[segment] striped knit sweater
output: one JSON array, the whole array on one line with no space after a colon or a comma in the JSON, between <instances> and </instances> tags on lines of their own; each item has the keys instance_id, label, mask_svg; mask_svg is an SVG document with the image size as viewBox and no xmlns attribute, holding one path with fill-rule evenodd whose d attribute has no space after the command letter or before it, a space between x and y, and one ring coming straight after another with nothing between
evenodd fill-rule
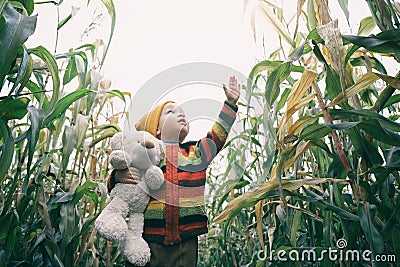
<instances>
[{"instance_id":1,"label":"striped knit sweater","mask_svg":"<svg viewBox=\"0 0 400 267\"><path fill-rule=\"evenodd\" d=\"M175 143L166 143L166 156L159 166L163 170L165 182L159 190L151 192L151 198L145 212L144 230L143 237L148 242L162 243L168 245L179 243L183 239L200 235L208 232L208 219L205 213L204 206L204 191L206 180L206 170L208 166L213 159L222 148L225 143L227 136L236 117L237 106L233 106L225 102L219 115L217 120L205 137L196 142L186 142L181 144ZM109 189L111 189L115 183L113 170L109 180Z\"/></svg>"}]
</instances>

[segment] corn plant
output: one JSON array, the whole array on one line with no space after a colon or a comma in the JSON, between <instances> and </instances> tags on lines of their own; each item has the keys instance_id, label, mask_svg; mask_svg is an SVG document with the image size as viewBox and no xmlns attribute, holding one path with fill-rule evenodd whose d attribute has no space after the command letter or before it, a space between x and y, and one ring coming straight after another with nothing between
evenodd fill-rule
<instances>
[{"instance_id":1,"label":"corn plant","mask_svg":"<svg viewBox=\"0 0 400 267\"><path fill-rule=\"evenodd\" d=\"M345 35L340 33L337 21L330 19L328 0L317 0L297 1L297 12L289 24L282 17L284 10L268 1L260 0L250 12L254 31L256 27L255 14L263 16L275 29L281 41L281 48L254 66L248 78L244 107L245 113L240 115L243 131L233 137L226 147L227 168L225 172L210 171L209 182L219 186L211 186L210 190L215 197L209 206L209 216L214 219L209 236L201 240L207 249L201 251L200 255L203 266L395 266L396 262L392 256L391 262L380 263L364 259L329 258L313 259L301 258L285 261L277 260L277 251L294 251L300 253L305 250L321 251L331 248L360 253L367 250L371 252L371 259L378 255L391 255L400 260L399 166L400 126L398 122L400 98L395 89L400 89L399 74L389 75L383 59L390 59L397 65L400 58L398 44L400 36L398 3L394 1L367 0L371 15L362 20L356 35ZM348 20L350 11L347 7L348 1L338 1ZM376 34L370 34L377 25L379 29Z\"/></svg>"},{"instance_id":2,"label":"corn plant","mask_svg":"<svg viewBox=\"0 0 400 267\"><path fill-rule=\"evenodd\" d=\"M106 46L102 40L86 44L61 53L51 53L45 44L32 48L26 47L26 40L35 32L37 17L31 15L36 5L42 4L55 5L58 10L62 8L63 1L14 1L0 0L0 80L2 97L0 99L0 197L0 266L108 266L123 261L117 250L112 244L97 236L91 225L106 203L107 190L103 182L108 174L108 140L114 133L120 131L117 120L124 112L124 108L115 108L125 101L125 95L120 90L110 90L110 83L100 73L115 28L115 10L112 0L100 1L111 18L111 33ZM64 26L73 17L71 15L59 20L57 25L53 25L57 30L57 39Z\"/></svg>"}]
</instances>

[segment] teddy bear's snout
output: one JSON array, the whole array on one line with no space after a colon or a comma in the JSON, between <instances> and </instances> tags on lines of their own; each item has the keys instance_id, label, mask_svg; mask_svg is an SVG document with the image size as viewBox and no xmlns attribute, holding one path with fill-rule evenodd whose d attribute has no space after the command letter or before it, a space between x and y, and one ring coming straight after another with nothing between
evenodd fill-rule
<instances>
[{"instance_id":1,"label":"teddy bear's snout","mask_svg":"<svg viewBox=\"0 0 400 267\"><path fill-rule=\"evenodd\" d=\"M148 149L156 148L155 147L155 145L152 141L148 140L146 140L146 139L142 141L141 144L142 146Z\"/></svg>"}]
</instances>

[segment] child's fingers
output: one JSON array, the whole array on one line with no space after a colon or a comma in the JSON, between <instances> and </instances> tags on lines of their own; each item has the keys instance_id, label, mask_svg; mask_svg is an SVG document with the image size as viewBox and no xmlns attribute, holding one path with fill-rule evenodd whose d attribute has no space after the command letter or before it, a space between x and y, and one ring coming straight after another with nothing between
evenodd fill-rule
<instances>
[{"instance_id":1,"label":"child's fingers","mask_svg":"<svg viewBox=\"0 0 400 267\"><path fill-rule=\"evenodd\" d=\"M137 184L141 179L141 174L139 169L130 167L129 169L122 170L116 171L115 176L115 178L116 182L120 183L133 184Z\"/></svg>"},{"instance_id":2,"label":"child's fingers","mask_svg":"<svg viewBox=\"0 0 400 267\"><path fill-rule=\"evenodd\" d=\"M129 167L129 172L132 174L140 175L140 170L134 167Z\"/></svg>"},{"instance_id":3,"label":"child's fingers","mask_svg":"<svg viewBox=\"0 0 400 267\"><path fill-rule=\"evenodd\" d=\"M223 84L223 88L225 93L229 90L228 89L225 84Z\"/></svg>"},{"instance_id":4,"label":"child's fingers","mask_svg":"<svg viewBox=\"0 0 400 267\"><path fill-rule=\"evenodd\" d=\"M123 180L122 183L127 184L137 184L138 182L138 181L134 179L129 179L127 178Z\"/></svg>"},{"instance_id":5,"label":"child's fingers","mask_svg":"<svg viewBox=\"0 0 400 267\"><path fill-rule=\"evenodd\" d=\"M140 171L136 168L129 168L129 176L128 174L127 178L129 181L129 183L136 183L141 180L141 175Z\"/></svg>"},{"instance_id":6,"label":"child's fingers","mask_svg":"<svg viewBox=\"0 0 400 267\"><path fill-rule=\"evenodd\" d=\"M237 84L237 80L235 76L231 76L230 79L230 84L232 85L236 85Z\"/></svg>"},{"instance_id":7,"label":"child's fingers","mask_svg":"<svg viewBox=\"0 0 400 267\"><path fill-rule=\"evenodd\" d=\"M136 184L141 181L141 177L136 175L132 175L125 177L125 178L123 183L132 184Z\"/></svg>"}]
</instances>

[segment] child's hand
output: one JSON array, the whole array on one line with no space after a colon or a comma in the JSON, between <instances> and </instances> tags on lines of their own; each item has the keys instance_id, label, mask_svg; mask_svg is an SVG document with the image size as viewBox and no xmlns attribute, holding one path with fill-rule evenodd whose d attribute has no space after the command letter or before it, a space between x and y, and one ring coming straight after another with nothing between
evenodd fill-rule
<instances>
[{"instance_id":1,"label":"child's hand","mask_svg":"<svg viewBox=\"0 0 400 267\"><path fill-rule=\"evenodd\" d=\"M229 84L228 89L225 84L223 84L223 88L226 96L227 102L231 104L236 105L240 95L240 83L239 85L235 76L231 76L229 80Z\"/></svg>"},{"instance_id":2,"label":"child's hand","mask_svg":"<svg viewBox=\"0 0 400 267\"><path fill-rule=\"evenodd\" d=\"M119 170L115 172L115 180L117 183L136 184L141 181L141 175L140 170L136 168L131 167L123 170Z\"/></svg>"}]
</instances>

